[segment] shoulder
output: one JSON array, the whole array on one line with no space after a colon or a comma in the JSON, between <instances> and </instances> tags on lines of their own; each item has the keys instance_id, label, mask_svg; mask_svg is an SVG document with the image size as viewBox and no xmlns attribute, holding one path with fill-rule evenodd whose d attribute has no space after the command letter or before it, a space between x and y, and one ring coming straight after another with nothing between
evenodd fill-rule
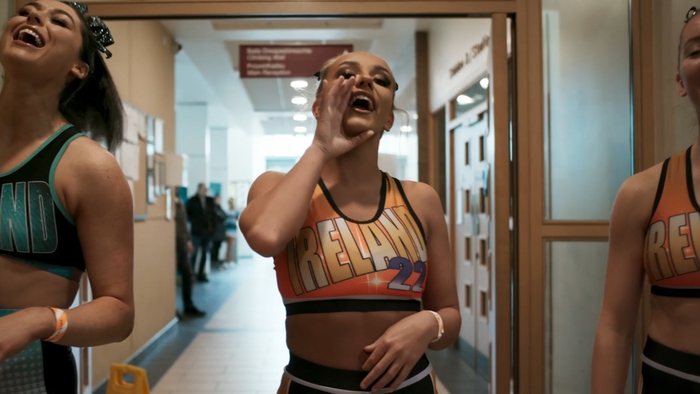
<instances>
[{"instance_id":1,"label":"shoulder","mask_svg":"<svg viewBox=\"0 0 700 394\"><path fill-rule=\"evenodd\" d=\"M618 199L631 200L637 200L654 199L657 191L661 185L660 184L664 162L657 164L650 168L631 176L624 181L619 190L618 195Z\"/></svg>"},{"instance_id":2,"label":"shoulder","mask_svg":"<svg viewBox=\"0 0 700 394\"><path fill-rule=\"evenodd\" d=\"M438 195L434 188L426 183L406 180L400 180L398 181L406 197L410 200L409 203L416 208L415 204L422 207L427 206L433 208L441 209L442 204Z\"/></svg>"},{"instance_id":3,"label":"shoulder","mask_svg":"<svg viewBox=\"0 0 700 394\"><path fill-rule=\"evenodd\" d=\"M654 208L654 204L659 188L664 186L660 184L664 163L662 162L648 169L634 175L626 179L620 187L615 200L611 220L616 222L620 220L644 227L651 218Z\"/></svg>"},{"instance_id":4,"label":"shoulder","mask_svg":"<svg viewBox=\"0 0 700 394\"><path fill-rule=\"evenodd\" d=\"M75 139L67 148L64 156L62 162L75 178L81 182L96 181L97 183L89 186L95 186L125 179L124 175L114 156L100 145L88 137Z\"/></svg>"},{"instance_id":5,"label":"shoulder","mask_svg":"<svg viewBox=\"0 0 700 394\"><path fill-rule=\"evenodd\" d=\"M100 205L106 208L130 209L133 199L129 185L119 165L113 155L96 142L87 137L76 139L69 144L56 170L56 183L59 195L72 215L79 215L84 208Z\"/></svg>"},{"instance_id":6,"label":"shoulder","mask_svg":"<svg viewBox=\"0 0 700 394\"><path fill-rule=\"evenodd\" d=\"M438 224L443 226L445 222L444 213L441 200L434 188L426 183L413 181L402 180L398 182L403 190L406 201L425 228L429 235L431 226Z\"/></svg>"}]
</instances>

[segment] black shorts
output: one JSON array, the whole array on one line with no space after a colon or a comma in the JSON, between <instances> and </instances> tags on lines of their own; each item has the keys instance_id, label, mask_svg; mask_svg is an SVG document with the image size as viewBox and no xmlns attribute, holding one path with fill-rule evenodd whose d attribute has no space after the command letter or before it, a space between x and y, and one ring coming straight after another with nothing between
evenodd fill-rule
<instances>
[{"instance_id":1,"label":"black shorts","mask_svg":"<svg viewBox=\"0 0 700 394\"><path fill-rule=\"evenodd\" d=\"M0 394L73 394L77 392L77 369L71 348L42 341L34 342L23 351L0 363ZM13 310L0 310L0 318L14 312Z\"/></svg>"},{"instance_id":2,"label":"black shorts","mask_svg":"<svg viewBox=\"0 0 700 394\"><path fill-rule=\"evenodd\" d=\"M290 394L365 393L371 391L371 386L366 390L360 389L360 384L368 373L364 371L343 370L320 365L300 358L290 353L290 361L286 368L278 394ZM399 394L436 394L435 374L425 354L416 364L405 381L394 393Z\"/></svg>"},{"instance_id":3,"label":"black shorts","mask_svg":"<svg viewBox=\"0 0 700 394\"><path fill-rule=\"evenodd\" d=\"M648 337L642 356L642 375L643 383L642 394L700 394L700 356L675 350L659 343Z\"/></svg>"}]
</instances>

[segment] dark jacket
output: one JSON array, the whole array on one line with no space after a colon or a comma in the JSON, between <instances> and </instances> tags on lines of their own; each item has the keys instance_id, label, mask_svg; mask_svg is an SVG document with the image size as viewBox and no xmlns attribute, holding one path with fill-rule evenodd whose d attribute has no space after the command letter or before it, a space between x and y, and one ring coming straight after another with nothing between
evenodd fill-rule
<instances>
[{"instance_id":1,"label":"dark jacket","mask_svg":"<svg viewBox=\"0 0 700 394\"><path fill-rule=\"evenodd\" d=\"M176 246L179 248L186 248L187 244L191 239L187 224L187 215L184 204L182 202L178 197L175 202L175 211L176 233Z\"/></svg>"},{"instance_id":2,"label":"dark jacket","mask_svg":"<svg viewBox=\"0 0 700 394\"><path fill-rule=\"evenodd\" d=\"M213 242L221 242L225 240L226 236L226 230L225 226L227 217L226 213L220 205L215 204L214 209L215 216L214 219L214 227Z\"/></svg>"},{"instance_id":3,"label":"dark jacket","mask_svg":"<svg viewBox=\"0 0 700 394\"><path fill-rule=\"evenodd\" d=\"M214 199L210 197L205 197L205 206L204 208L198 195L194 195L188 199L186 206L187 215L191 225L191 232L192 236L212 236L214 231L215 218L214 207Z\"/></svg>"}]
</instances>

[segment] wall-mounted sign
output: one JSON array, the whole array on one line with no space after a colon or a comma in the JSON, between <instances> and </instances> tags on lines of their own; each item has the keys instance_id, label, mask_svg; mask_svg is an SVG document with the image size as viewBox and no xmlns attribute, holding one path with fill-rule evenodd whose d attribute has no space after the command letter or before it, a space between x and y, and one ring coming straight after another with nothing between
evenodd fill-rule
<instances>
[{"instance_id":1,"label":"wall-mounted sign","mask_svg":"<svg viewBox=\"0 0 700 394\"><path fill-rule=\"evenodd\" d=\"M326 61L340 54L353 51L353 45L270 45L266 46L258 45L241 45L239 50L240 72L240 78L294 78L298 77L305 78L313 77L314 73L318 72Z\"/></svg>"},{"instance_id":2,"label":"wall-mounted sign","mask_svg":"<svg viewBox=\"0 0 700 394\"><path fill-rule=\"evenodd\" d=\"M480 42L473 45L470 50L466 52L464 58L462 59L452 67L449 69L450 78L454 77L458 73L466 66L472 62L481 54L488 48L490 41L490 36L485 35Z\"/></svg>"}]
</instances>

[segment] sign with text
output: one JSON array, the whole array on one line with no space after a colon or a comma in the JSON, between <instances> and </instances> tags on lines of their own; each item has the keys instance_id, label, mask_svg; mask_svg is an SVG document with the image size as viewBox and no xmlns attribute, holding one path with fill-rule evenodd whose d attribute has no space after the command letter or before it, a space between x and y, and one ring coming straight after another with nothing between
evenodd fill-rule
<instances>
[{"instance_id":1,"label":"sign with text","mask_svg":"<svg viewBox=\"0 0 700 394\"><path fill-rule=\"evenodd\" d=\"M307 78L312 77L314 73L318 72L326 61L341 54L353 51L353 45L241 45L239 55L240 78Z\"/></svg>"},{"instance_id":2,"label":"sign with text","mask_svg":"<svg viewBox=\"0 0 700 394\"><path fill-rule=\"evenodd\" d=\"M449 71L450 79L453 77L478 57L482 53L489 47L490 41L490 36L484 35L481 41L475 44L465 53L464 58L451 67Z\"/></svg>"}]
</instances>

